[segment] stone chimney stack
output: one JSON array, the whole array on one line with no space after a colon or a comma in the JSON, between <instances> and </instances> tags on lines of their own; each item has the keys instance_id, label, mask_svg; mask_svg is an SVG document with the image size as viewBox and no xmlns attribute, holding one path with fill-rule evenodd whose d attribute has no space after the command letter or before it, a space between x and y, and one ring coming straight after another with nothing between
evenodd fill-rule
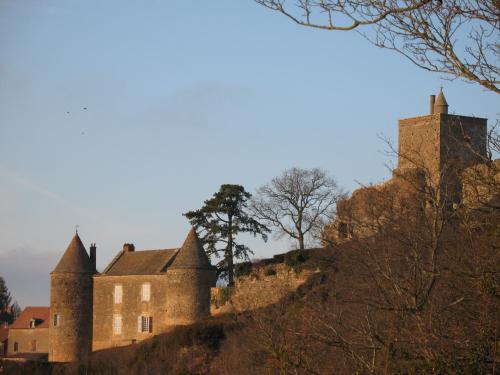
<instances>
[{"instance_id":1,"label":"stone chimney stack","mask_svg":"<svg viewBox=\"0 0 500 375\"><path fill-rule=\"evenodd\" d=\"M430 113L431 115L434 114L434 110L435 100L436 96L434 95L430 95Z\"/></svg>"},{"instance_id":2,"label":"stone chimney stack","mask_svg":"<svg viewBox=\"0 0 500 375\"><path fill-rule=\"evenodd\" d=\"M96 270L96 245L95 243L91 243L90 248L90 259L92 266L95 272Z\"/></svg>"},{"instance_id":3,"label":"stone chimney stack","mask_svg":"<svg viewBox=\"0 0 500 375\"><path fill-rule=\"evenodd\" d=\"M133 252L135 251L135 247L134 244L130 243L125 243L123 246L123 252Z\"/></svg>"}]
</instances>

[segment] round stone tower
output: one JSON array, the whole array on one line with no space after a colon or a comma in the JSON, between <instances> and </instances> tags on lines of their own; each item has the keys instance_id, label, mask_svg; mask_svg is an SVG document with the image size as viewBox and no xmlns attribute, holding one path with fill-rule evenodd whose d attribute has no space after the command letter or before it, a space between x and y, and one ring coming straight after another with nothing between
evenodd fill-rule
<instances>
[{"instance_id":1,"label":"round stone tower","mask_svg":"<svg viewBox=\"0 0 500 375\"><path fill-rule=\"evenodd\" d=\"M79 237L76 233L64 254L51 274L51 296L50 311L51 315L49 327L49 360L55 362L66 362L85 361L91 351L92 337L92 321L93 277L95 267Z\"/></svg>"},{"instance_id":2,"label":"round stone tower","mask_svg":"<svg viewBox=\"0 0 500 375\"><path fill-rule=\"evenodd\" d=\"M184 243L167 270L168 281L167 294L167 323L171 325L188 324L192 323L210 316L210 291L211 287L215 286L217 278L215 267L212 266L194 229L191 229Z\"/></svg>"}]
</instances>

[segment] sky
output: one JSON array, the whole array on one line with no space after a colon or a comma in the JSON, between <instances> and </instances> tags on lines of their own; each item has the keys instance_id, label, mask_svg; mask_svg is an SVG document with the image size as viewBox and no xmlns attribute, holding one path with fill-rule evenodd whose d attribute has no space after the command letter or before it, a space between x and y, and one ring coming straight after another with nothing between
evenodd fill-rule
<instances>
[{"instance_id":1,"label":"sky","mask_svg":"<svg viewBox=\"0 0 500 375\"><path fill-rule=\"evenodd\" d=\"M199 207L224 183L242 184L250 193L290 167L323 168L348 192L365 183L378 183L390 177L380 134L397 141L397 119L427 114L429 95L437 93L442 83L452 112L489 118L490 125L497 118L498 98L476 85L443 80L441 76L421 70L395 53L375 48L356 33L337 33L303 28L249 0L184 1L0 0L0 273L20 306L49 304L49 274L71 240L77 224L84 244L97 243L98 269L102 270L127 241L134 243L137 249L180 247L190 227L182 213ZM292 245L288 240L243 238L259 259L288 250Z\"/></svg>"}]
</instances>

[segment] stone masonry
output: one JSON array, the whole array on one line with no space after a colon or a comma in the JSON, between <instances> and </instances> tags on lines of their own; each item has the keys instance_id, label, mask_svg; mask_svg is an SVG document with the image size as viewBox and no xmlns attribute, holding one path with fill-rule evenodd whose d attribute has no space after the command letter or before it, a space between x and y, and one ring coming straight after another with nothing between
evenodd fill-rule
<instances>
[{"instance_id":1,"label":"stone masonry","mask_svg":"<svg viewBox=\"0 0 500 375\"><path fill-rule=\"evenodd\" d=\"M122 249L102 273L97 273L95 267L96 247L92 244L89 257L77 233L74 237L59 263L51 274L51 315L49 333L49 360L60 362L85 361L91 351L118 346L128 345L167 331L174 325L192 323L210 316L210 288L216 285L216 272L209 260L193 228L181 248L171 249L136 251L133 244L125 244Z\"/></svg>"}]
</instances>

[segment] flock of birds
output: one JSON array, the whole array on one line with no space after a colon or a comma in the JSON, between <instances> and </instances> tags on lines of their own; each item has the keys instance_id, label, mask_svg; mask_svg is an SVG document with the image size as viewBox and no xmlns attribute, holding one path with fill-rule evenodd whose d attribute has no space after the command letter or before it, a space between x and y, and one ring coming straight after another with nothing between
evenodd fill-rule
<instances>
[{"instance_id":1,"label":"flock of birds","mask_svg":"<svg viewBox=\"0 0 500 375\"><path fill-rule=\"evenodd\" d=\"M81 109L86 111L87 109L87 107L84 107ZM81 135L85 135L85 132L83 131L82 130ZM68 111L65 113L69 115L70 113L70 111Z\"/></svg>"}]
</instances>

